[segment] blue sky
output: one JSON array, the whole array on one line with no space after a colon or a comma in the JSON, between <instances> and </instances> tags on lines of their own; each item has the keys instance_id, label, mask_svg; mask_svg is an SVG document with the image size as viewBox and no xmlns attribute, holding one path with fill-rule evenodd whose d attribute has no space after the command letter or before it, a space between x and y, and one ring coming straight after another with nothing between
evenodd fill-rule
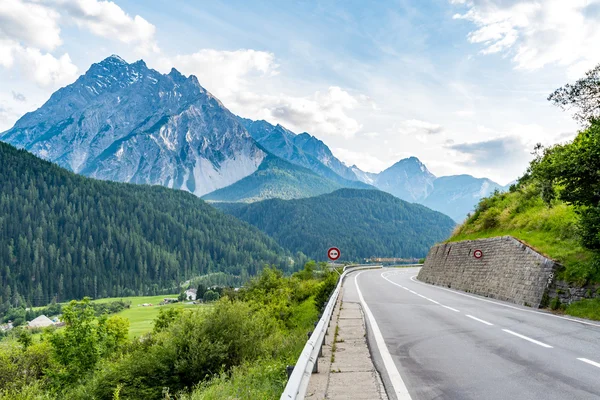
<instances>
[{"instance_id":1,"label":"blue sky","mask_svg":"<svg viewBox=\"0 0 600 400\"><path fill-rule=\"evenodd\" d=\"M54 90L69 83L89 68L90 64L114 53L131 62L143 58L149 66L166 73L173 66L186 74L197 75L202 85L219 97L226 106L241 116L279 123L297 132L307 131L325 141L339 159L376 173L404 157L417 156L438 176L462 173L489 177L504 184L518 177L525 170L534 143L541 142L547 145L571 139L579 128L569 115L550 105L545 98L556 88L580 76L600 61L600 2L595 0L479 0L359 1L175 1L3 0L0 6L0 93L0 130L8 129L22 114L40 106Z\"/></svg>"}]
</instances>

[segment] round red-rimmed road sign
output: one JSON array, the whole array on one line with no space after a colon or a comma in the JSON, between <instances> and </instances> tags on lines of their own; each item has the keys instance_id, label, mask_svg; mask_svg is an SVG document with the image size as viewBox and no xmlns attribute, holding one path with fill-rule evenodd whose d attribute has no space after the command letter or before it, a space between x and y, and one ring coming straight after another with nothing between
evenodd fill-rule
<instances>
[{"instance_id":1,"label":"round red-rimmed road sign","mask_svg":"<svg viewBox=\"0 0 600 400\"><path fill-rule=\"evenodd\" d=\"M479 259L483 257L483 252L480 250L475 250L473 254L476 259Z\"/></svg>"},{"instance_id":2,"label":"round red-rimmed road sign","mask_svg":"<svg viewBox=\"0 0 600 400\"><path fill-rule=\"evenodd\" d=\"M335 261L339 259L341 255L341 253L339 249L335 247L333 247L329 249L327 253L329 259L333 261Z\"/></svg>"}]
</instances>

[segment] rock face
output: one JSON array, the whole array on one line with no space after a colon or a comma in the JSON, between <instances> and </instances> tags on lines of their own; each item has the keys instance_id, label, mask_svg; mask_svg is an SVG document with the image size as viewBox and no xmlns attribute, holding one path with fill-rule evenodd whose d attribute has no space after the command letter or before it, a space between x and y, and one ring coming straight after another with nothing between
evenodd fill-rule
<instances>
[{"instance_id":1,"label":"rock face","mask_svg":"<svg viewBox=\"0 0 600 400\"><path fill-rule=\"evenodd\" d=\"M329 179L339 184L343 187L365 188L371 188L357 179L354 172L333 155L327 145L315 137L307 133L296 134L280 125L273 125L263 120L256 121L240 118L241 122L255 140L269 152L296 165L306 168L321 176Z\"/></svg>"},{"instance_id":2,"label":"rock face","mask_svg":"<svg viewBox=\"0 0 600 400\"><path fill-rule=\"evenodd\" d=\"M94 65L75 82L55 92L41 108L25 115L10 130L0 134L0 139L55 163L77 173L100 179L134 183L156 184L188 191L200 196L231 184L255 172L266 155L235 117L213 96L201 86L195 76L185 77L174 69L166 75L148 68L142 60L129 64L117 56L112 56Z\"/></svg>"},{"instance_id":3,"label":"rock face","mask_svg":"<svg viewBox=\"0 0 600 400\"><path fill-rule=\"evenodd\" d=\"M513 237L505 236L494 238L441 244L432 247L417 278L424 282L447 287L513 303L535 307L540 307L545 294L553 283L555 273L561 268L560 264L543 256ZM474 253L478 250L482 252L481 258L476 258Z\"/></svg>"}]
</instances>

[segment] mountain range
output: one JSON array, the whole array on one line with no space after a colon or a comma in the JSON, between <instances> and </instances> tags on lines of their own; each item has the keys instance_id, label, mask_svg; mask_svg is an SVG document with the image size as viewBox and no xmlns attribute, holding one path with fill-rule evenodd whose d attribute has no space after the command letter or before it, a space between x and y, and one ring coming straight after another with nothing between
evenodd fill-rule
<instances>
[{"instance_id":1,"label":"mountain range","mask_svg":"<svg viewBox=\"0 0 600 400\"><path fill-rule=\"evenodd\" d=\"M472 211L481 198L488 196L497 190L504 191L508 188L486 178L476 178L470 175L461 175L437 177L431 173L423 163L415 157L411 157L399 161L387 169L377 174L362 171L356 166L351 167L358 179L407 201L419 203L449 216L457 222L462 222L468 214Z\"/></svg>"},{"instance_id":2,"label":"mountain range","mask_svg":"<svg viewBox=\"0 0 600 400\"><path fill-rule=\"evenodd\" d=\"M380 189L406 201L420 203L451 216L456 221L461 221L481 198L503 187L485 178L478 179L467 175L437 178L415 157L404 159L378 174L364 172L355 166L349 167L336 158L325 143L306 132L297 134L280 125L246 119L235 115L201 85L195 76L186 77L173 68L167 75L148 68L142 60L130 64L114 55L94 65L73 83L56 91L42 107L25 115L9 130L0 134L0 139L77 173L104 180L157 185L188 191L209 201L250 202L273 198L291 199L309 197L332 192L341 188Z\"/></svg>"}]
</instances>

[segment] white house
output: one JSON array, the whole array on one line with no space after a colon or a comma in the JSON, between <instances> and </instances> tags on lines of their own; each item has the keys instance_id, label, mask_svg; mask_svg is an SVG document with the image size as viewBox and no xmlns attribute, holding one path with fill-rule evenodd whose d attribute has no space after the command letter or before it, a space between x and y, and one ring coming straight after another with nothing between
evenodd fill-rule
<instances>
[{"instance_id":1,"label":"white house","mask_svg":"<svg viewBox=\"0 0 600 400\"><path fill-rule=\"evenodd\" d=\"M196 301L197 291L196 289L189 289L184 292L187 300Z\"/></svg>"},{"instance_id":2,"label":"white house","mask_svg":"<svg viewBox=\"0 0 600 400\"><path fill-rule=\"evenodd\" d=\"M28 327L31 328L42 328L54 325L54 322L44 315L40 315L28 323Z\"/></svg>"}]
</instances>

